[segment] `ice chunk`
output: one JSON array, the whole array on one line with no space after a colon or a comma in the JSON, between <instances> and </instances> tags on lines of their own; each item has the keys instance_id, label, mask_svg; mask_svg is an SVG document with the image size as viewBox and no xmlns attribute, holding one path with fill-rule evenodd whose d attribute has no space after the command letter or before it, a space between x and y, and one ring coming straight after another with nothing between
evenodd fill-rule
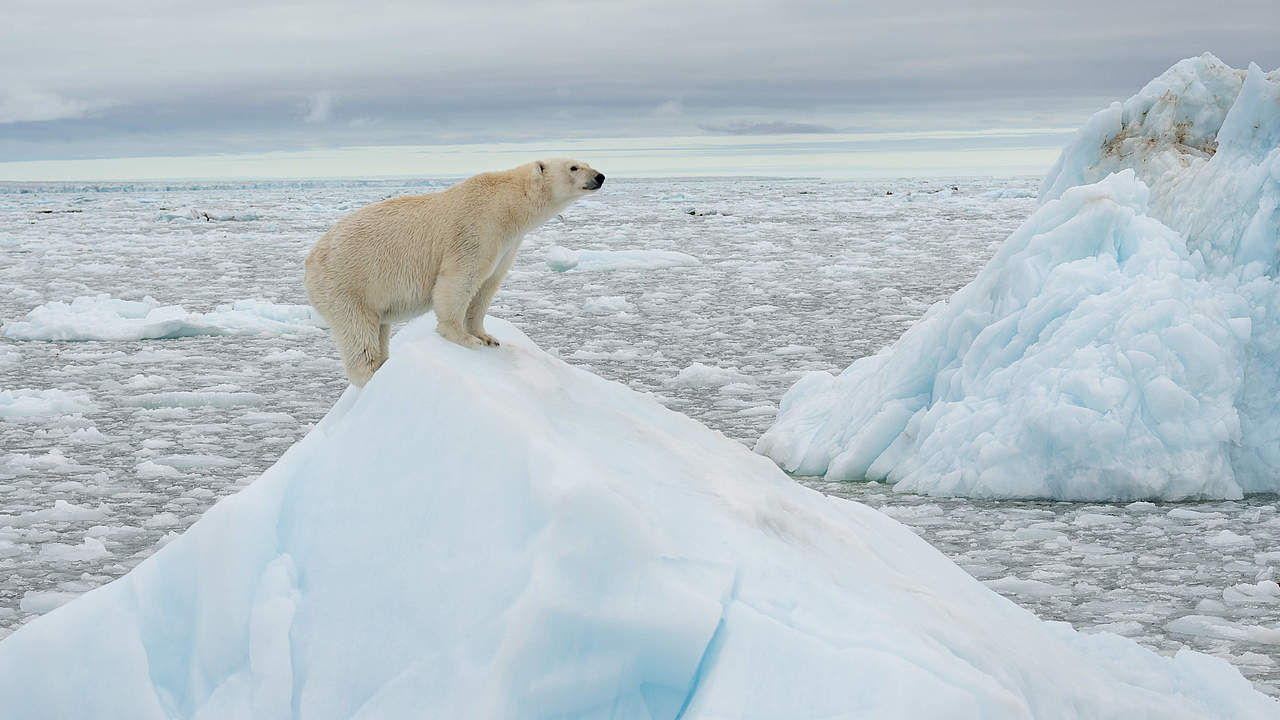
<instances>
[{"instance_id":1,"label":"ice chunk","mask_svg":"<svg viewBox=\"0 0 1280 720\"><path fill-rule=\"evenodd\" d=\"M282 412L271 412L249 411L237 418L233 422L250 425L284 423L292 423L296 420L292 415Z\"/></svg>"},{"instance_id":2,"label":"ice chunk","mask_svg":"<svg viewBox=\"0 0 1280 720\"><path fill-rule=\"evenodd\" d=\"M1271 718L1278 708L1223 660L1188 652L1164 658L1114 634L1082 635L1063 624L1045 623L983 586L898 522L867 507L805 489L743 446L624 387L543 354L511 325L491 318L485 324L503 345L483 353L454 346L437 335L430 317L411 322L395 339L391 359L362 390L348 389L327 417L255 482L221 503L124 577L28 623L0 642L0 707L14 717L242 718L286 715L316 718L476 717L686 718L875 717L1068 717ZM1056 594L1046 582L1008 580L1025 593ZM39 613L62 598L29 596L23 610ZM163 512L146 525L162 527L178 518Z\"/></svg>"},{"instance_id":3,"label":"ice chunk","mask_svg":"<svg viewBox=\"0 0 1280 720\"><path fill-rule=\"evenodd\" d=\"M172 222L215 222L238 221L252 221L261 219L259 213L249 210L241 210L235 211L221 208L213 209L206 209L190 207L177 210L166 210L157 215L157 220Z\"/></svg>"},{"instance_id":4,"label":"ice chunk","mask_svg":"<svg viewBox=\"0 0 1280 720\"><path fill-rule=\"evenodd\" d=\"M1280 386L1280 203L1280 74L1233 70L1208 55L1180 62L1134 97L1097 114L1082 129L1043 183L1040 208L1006 242L973 282L936 306L886 351L856 361L837 377L822 373L804 378L785 393L777 419L755 447L790 471L837 480L889 480L902 491L983 497L1100 500L1227 498L1280 490L1280 414L1274 410Z\"/></svg>"},{"instance_id":5,"label":"ice chunk","mask_svg":"<svg viewBox=\"0 0 1280 720\"><path fill-rule=\"evenodd\" d=\"M157 463L181 470L196 470L217 467L228 467L236 465L237 461L222 456L205 454L182 454L164 456L155 458Z\"/></svg>"},{"instance_id":6,"label":"ice chunk","mask_svg":"<svg viewBox=\"0 0 1280 720\"><path fill-rule=\"evenodd\" d=\"M178 477L182 475L181 471L174 467L149 460L146 460L136 466L136 472L139 478L150 479L174 477Z\"/></svg>"},{"instance_id":7,"label":"ice chunk","mask_svg":"<svg viewBox=\"0 0 1280 720\"><path fill-rule=\"evenodd\" d=\"M60 543L46 543L41 546L39 556L42 561L69 562L95 560L111 555L102 541L91 537L86 537L81 545L77 546Z\"/></svg>"},{"instance_id":8,"label":"ice chunk","mask_svg":"<svg viewBox=\"0 0 1280 720\"><path fill-rule=\"evenodd\" d=\"M322 332L323 321L309 305L283 305L264 300L251 299L220 305L209 313L193 313L178 305L163 306L150 297L137 301L120 300L106 295L77 297L69 303L54 301L36 307L22 320L6 323L0 330L0 335L17 340L108 340L117 341L236 334L274 335Z\"/></svg>"},{"instance_id":9,"label":"ice chunk","mask_svg":"<svg viewBox=\"0 0 1280 720\"><path fill-rule=\"evenodd\" d=\"M587 300L582 306L584 311L589 313L600 314L634 313L638 308L623 296L602 296Z\"/></svg>"},{"instance_id":10,"label":"ice chunk","mask_svg":"<svg viewBox=\"0 0 1280 720\"><path fill-rule=\"evenodd\" d=\"M984 581L986 585L992 589L1002 593L1035 597L1046 597L1060 595L1071 595L1070 589L1044 582L1030 579L1023 579L1012 576L1007 576L1000 579Z\"/></svg>"},{"instance_id":11,"label":"ice chunk","mask_svg":"<svg viewBox=\"0 0 1280 720\"><path fill-rule=\"evenodd\" d=\"M679 371L675 378L668 381L667 386L675 388L701 388L727 386L731 384L749 382L750 378L742 373L735 367L726 368L695 362L689 366Z\"/></svg>"},{"instance_id":12,"label":"ice chunk","mask_svg":"<svg viewBox=\"0 0 1280 720\"><path fill-rule=\"evenodd\" d=\"M1096 513L1082 513L1073 519L1072 524L1083 527L1093 527L1107 525L1119 524L1125 522L1125 519L1119 516Z\"/></svg>"},{"instance_id":13,"label":"ice chunk","mask_svg":"<svg viewBox=\"0 0 1280 720\"><path fill-rule=\"evenodd\" d=\"M1165 626L1171 632L1209 637L1227 640L1237 640L1270 645L1280 645L1280 628L1270 628L1238 623L1218 617L1203 615L1189 615L1173 620Z\"/></svg>"},{"instance_id":14,"label":"ice chunk","mask_svg":"<svg viewBox=\"0 0 1280 720\"><path fill-rule=\"evenodd\" d=\"M44 390L26 389L0 390L0 421L30 420L89 412L97 408L88 395L82 391L66 391L53 388Z\"/></svg>"},{"instance_id":15,"label":"ice chunk","mask_svg":"<svg viewBox=\"0 0 1280 720\"><path fill-rule=\"evenodd\" d=\"M248 392L218 391L173 391L175 392L147 393L122 398L120 404L151 409L160 408L221 407L236 407L258 405L264 400L260 394Z\"/></svg>"},{"instance_id":16,"label":"ice chunk","mask_svg":"<svg viewBox=\"0 0 1280 720\"><path fill-rule=\"evenodd\" d=\"M24 527L44 523L75 522L93 521L103 519L109 515L110 511L106 504L101 504L96 508L78 505L60 499L55 501L53 507L14 515L0 515L0 527Z\"/></svg>"},{"instance_id":17,"label":"ice chunk","mask_svg":"<svg viewBox=\"0 0 1280 720\"><path fill-rule=\"evenodd\" d=\"M80 593L57 591L27 591L19 602L19 607L23 612L32 613L46 613L63 605L78 597Z\"/></svg>"},{"instance_id":18,"label":"ice chunk","mask_svg":"<svg viewBox=\"0 0 1280 720\"><path fill-rule=\"evenodd\" d=\"M545 262L550 269L561 273L570 270L585 271L626 270L647 270L696 265L701 264L697 258L687 254L675 251L651 250L631 250L619 251L597 250L573 250L560 246L554 246L548 250Z\"/></svg>"},{"instance_id":19,"label":"ice chunk","mask_svg":"<svg viewBox=\"0 0 1280 720\"><path fill-rule=\"evenodd\" d=\"M1238 534L1225 529L1216 534L1208 536L1205 540L1208 544L1215 547L1227 549L1237 548L1251 548L1255 546L1254 540L1250 537Z\"/></svg>"}]
</instances>

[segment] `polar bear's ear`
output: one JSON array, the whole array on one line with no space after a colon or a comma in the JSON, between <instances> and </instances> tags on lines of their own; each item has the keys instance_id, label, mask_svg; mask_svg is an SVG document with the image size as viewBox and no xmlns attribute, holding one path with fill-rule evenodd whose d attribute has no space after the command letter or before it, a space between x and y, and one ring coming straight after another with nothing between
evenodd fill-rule
<instances>
[{"instance_id":1,"label":"polar bear's ear","mask_svg":"<svg viewBox=\"0 0 1280 720\"><path fill-rule=\"evenodd\" d=\"M544 174L546 169L545 165L541 160L536 163L539 174Z\"/></svg>"}]
</instances>

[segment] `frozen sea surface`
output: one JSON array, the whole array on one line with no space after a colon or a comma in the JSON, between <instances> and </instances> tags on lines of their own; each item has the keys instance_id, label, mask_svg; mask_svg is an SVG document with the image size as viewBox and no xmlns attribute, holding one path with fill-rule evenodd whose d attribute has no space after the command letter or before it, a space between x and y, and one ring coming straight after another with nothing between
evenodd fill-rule
<instances>
[{"instance_id":1,"label":"frozen sea surface","mask_svg":"<svg viewBox=\"0 0 1280 720\"><path fill-rule=\"evenodd\" d=\"M837 370L893 341L929 307L971 280L1002 240L1034 210L1037 179L860 182L715 179L614 182L529 236L493 307L493 314L512 320L545 349L641 391L749 445L773 421L777 400L803 371ZM0 634L126 572L215 502L267 468L329 408L346 385L328 336L302 326L252 334L129 341L0 341ZM1226 657L1266 692L1280 695L1280 587L1269 582L1280 565L1280 522L1274 496L1215 503L1108 505L1001 503L898 495L883 486L819 484L815 487L870 503L912 527L977 577L1046 618L1118 632L1166 653L1184 645ZM0 322L20 322L37 306L87 297L180 305L195 316L247 299L287 306L304 303L301 262L312 243L340 216L371 201L444 187L444 182L356 182L0 186ZM596 267L566 267L565 257L598 261ZM676 252L698 262L664 263Z\"/></svg>"}]
</instances>

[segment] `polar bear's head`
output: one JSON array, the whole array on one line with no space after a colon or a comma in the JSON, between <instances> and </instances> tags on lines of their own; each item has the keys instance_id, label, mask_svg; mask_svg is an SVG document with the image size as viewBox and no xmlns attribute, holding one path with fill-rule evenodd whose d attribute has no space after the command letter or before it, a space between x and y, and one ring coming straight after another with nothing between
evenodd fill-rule
<instances>
[{"instance_id":1,"label":"polar bear's head","mask_svg":"<svg viewBox=\"0 0 1280 720\"><path fill-rule=\"evenodd\" d=\"M557 158L535 162L535 171L545 178L555 200L572 201L581 196L599 190L606 177L585 163L568 158Z\"/></svg>"}]
</instances>

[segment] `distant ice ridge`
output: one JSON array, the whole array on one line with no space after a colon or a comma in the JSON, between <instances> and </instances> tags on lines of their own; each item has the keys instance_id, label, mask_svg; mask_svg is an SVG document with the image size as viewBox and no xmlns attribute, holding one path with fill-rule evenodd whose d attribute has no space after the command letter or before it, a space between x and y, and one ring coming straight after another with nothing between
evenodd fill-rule
<instances>
[{"instance_id":1,"label":"distant ice ridge","mask_svg":"<svg viewBox=\"0 0 1280 720\"><path fill-rule=\"evenodd\" d=\"M784 395L777 420L756 447L791 472L847 480L888 480L905 492L982 497L1093 500L1240 498L1243 493L1280 491L1280 241L1280 72L1234 70L1209 54L1179 62L1133 97L1098 113L1087 122L1043 182L1039 209L1004 245L973 282L933 308L894 344L875 356L860 359L838 376L822 373L804 377Z\"/></svg>"},{"instance_id":2,"label":"distant ice ridge","mask_svg":"<svg viewBox=\"0 0 1280 720\"><path fill-rule=\"evenodd\" d=\"M395 339L391 359L363 390L349 389L325 419L254 483L211 509L201 520L126 576L42 616L0 642L0 708L20 718L465 718L1028 718L1032 717L1273 718L1280 709L1224 661L1188 651L1164 658L1114 634L1082 635L1064 624L1043 622L980 584L897 521L862 505L822 495L794 483L763 457L640 394L554 359L504 321L486 321L502 348L476 353L440 339L429 316L412 322ZM28 605L47 610L65 597L31 597Z\"/></svg>"},{"instance_id":3,"label":"distant ice ridge","mask_svg":"<svg viewBox=\"0 0 1280 720\"><path fill-rule=\"evenodd\" d=\"M281 304L259 299L240 300L218 306L209 313L193 313L178 305L162 305L149 296L140 301L121 300L104 295L89 297L81 296L68 303L56 301L43 304L30 311L23 320L4 323L0 335L17 340L98 340L121 341L215 335L269 335L319 332L323 322L310 306Z\"/></svg>"}]
</instances>

